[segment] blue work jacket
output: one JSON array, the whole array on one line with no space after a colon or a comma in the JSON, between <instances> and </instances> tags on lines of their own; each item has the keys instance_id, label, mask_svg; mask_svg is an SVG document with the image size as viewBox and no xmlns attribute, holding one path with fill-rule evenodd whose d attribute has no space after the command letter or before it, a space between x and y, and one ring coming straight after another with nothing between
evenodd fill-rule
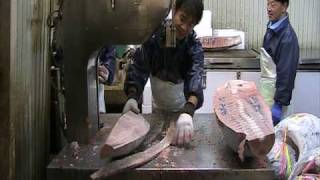
<instances>
[{"instance_id":1,"label":"blue work jacket","mask_svg":"<svg viewBox=\"0 0 320 180\"><path fill-rule=\"evenodd\" d=\"M177 40L176 48L168 48L164 47L165 41L165 29L162 25L141 47L137 49L134 55L134 62L129 66L125 83L125 91L128 96L130 87L134 87L136 90L136 94L135 99L139 100L140 98L147 80L150 75L155 76L164 81L168 81L176 84L184 82L184 93L186 100L192 95L196 96L198 99L198 103L196 108L200 108L203 103L203 94L202 81L204 57L202 46L200 42L196 37L194 30L182 40Z\"/></svg>"},{"instance_id":2,"label":"blue work jacket","mask_svg":"<svg viewBox=\"0 0 320 180\"><path fill-rule=\"evenodd\" d=\"M105 66L108 70L109 71L109 75L106 83L109 85L113 82L115 73L116 65L116 48L112 46L106 46L101 49L99 58L100 60L100 64Z\"/></svg>"},{"instance_id":3,"label":"blue work jacket","mask_svg":"<svg viewBox=\"0 0 320 180\"><path fill-rule=\"evenodd\" d=\"M274 99L274 101L281 104L286 106L290 104L290 102L292 95L292 91L294 87L295 78L299 60L299 47L298 40L296 34L291 25L288 17L284 17L286 18L281 19L270 26L270 21L267 28L263 43L264 48L272 58L276 66L277 79L276 80L276 89Z\"/></svg>"}]
</instances>

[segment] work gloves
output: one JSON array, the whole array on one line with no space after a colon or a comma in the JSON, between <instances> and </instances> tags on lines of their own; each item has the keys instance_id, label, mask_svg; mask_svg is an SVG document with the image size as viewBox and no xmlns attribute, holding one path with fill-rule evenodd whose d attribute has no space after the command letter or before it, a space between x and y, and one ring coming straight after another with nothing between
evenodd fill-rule
<instances>
[{"instance_id":1,"label":"work gloves","mask_svg":"<svg viewBox=\"0 0 320 180\"><path fill-rule=\"evenodd\" d=\"M123 114L128 113L126 112L131 111L138 114L140 111L138 107L138 102L133 98L129 98L125 105L123 109Z\"/></svg>"},{"instance_id":2,"label":"work gloves","mask_svg":"<svg viewBox=\"0 0 320 180\"><path fill-rule=\"evenodd\" d=\"M99 83L106 84L107 80L108 80L109 72L107 68L103 65L99 65L98 68L98 73Z\"/></svg>"},{"instance_id":3,"label":"work gloves","mask_svg":"<svg viewBox=\"0 0 320 180\"><path fill-rule=\"evenodd\" d=\"M176 123L176 132L175 136L173 140L173 144L180 145L187 144L192 140L194 128L193 127L193 123L192 116L186 113L181 113Z\"/></svg>"},{"instance_id":4,"label":"work gloves","mask_svg":"<svg viewBox=\"0 0 320 180\"><path fill-rule=\"evenodd\" d=\"M175 136L173 139L172 144L179 145L184 145L190 143L192 139L194 131L193 124L193 115L195 110L195 106L192 103L188 102L187 102L182 110L182 111L176 123L176 129Z\"/></svg>"},{"instance_id":5,"label":"work gloves","mask_svg":"<svg viewBox=\"0 0 320 180\"><path fill-rule=\"evenodd\" d=\"M272 107L271 109L272 115L273 125L275 126L281 121L282 113L282 105L278 103L275 102Z\"/></svg>"}]
</instances>

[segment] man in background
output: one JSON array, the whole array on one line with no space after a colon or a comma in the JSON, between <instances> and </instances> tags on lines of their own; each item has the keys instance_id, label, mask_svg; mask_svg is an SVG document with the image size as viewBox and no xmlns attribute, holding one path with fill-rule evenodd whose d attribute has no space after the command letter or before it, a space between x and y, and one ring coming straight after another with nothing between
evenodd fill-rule
<instances>
[{"instance_id":1,"label":"man in background","mask_svg":"<svg viewBox=\"0 0 320 180\"><path fill-rule=\"evenodd\" d=\"M283 106L288 106L290 103L292 95L292 90L293 90L299 58L299 49L298 40L295 32L293 28L290 23L289 18L287 11L289 4L289 0L267 0L267 11L269 20L263 42L263 52L265 52L260 54L275 64L276 79L275 84L275 92L273 98L274 102L271 109L272 113L273 124L275 125L279 123L282 117L283 113Z\"/></svg>"}]
</instances>

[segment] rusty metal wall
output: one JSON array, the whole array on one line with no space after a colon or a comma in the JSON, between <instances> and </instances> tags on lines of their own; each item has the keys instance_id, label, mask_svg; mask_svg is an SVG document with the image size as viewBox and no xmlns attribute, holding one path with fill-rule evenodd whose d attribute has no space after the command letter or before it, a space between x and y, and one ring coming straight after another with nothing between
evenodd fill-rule
<instances>
[{"instance_id":1,"label":"rusty metal wall","mask_svg":"<svg viewBox=\"0 0 320 180\"><path fill-rule=\"evenodd\" d=\"M10 118L15 127L15 175L17 180L41 180L45 179L45 169L48 161L49 149L49 94L49 69L48 46L48 29L46 25L46 21L50 8L50 0L11 0L11 34L10 87Z\"/></svg>"},{"instance_id":2,"label":"rusty metal wall","mask_svg":"<svg viewBox=\"0 0 320 180\"><path fill-rule=\"evenodd\" d=\"M247 48L258 48L262 45L263 37L265 32L266 24L268 20L267 16L266 7L267 0L204 0L205 9L210 9L213 13L212 23L214 29L218 29L231 28L245 31ZM288 11L289 13L290 20L298 36L300 47L305 48L320 49L320 0L291 0Z\"/></svg>"},{"instance_id":3,"label":"rusty metal wall","mask_svg":"<svg viewBox=\"0 0 320 180\"><path fill-rule=\"evenodd\" d=\"M1 1L0 2L0 118L1 116L0 125L0 175L1 179L11 180L15 178L13 174L14 168L14 131L12 123L10 120L10 107L9 109L10 102L9 98L10 94L10 41L10 1Z\"/></svg>"}]
</instances>

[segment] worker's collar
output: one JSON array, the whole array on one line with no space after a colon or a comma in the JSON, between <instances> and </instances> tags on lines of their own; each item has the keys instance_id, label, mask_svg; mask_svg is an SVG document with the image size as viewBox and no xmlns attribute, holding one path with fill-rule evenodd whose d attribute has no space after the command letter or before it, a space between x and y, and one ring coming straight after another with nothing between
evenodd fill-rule
<instances>
[{"instance_id":1,"label":"worker's collar","mask_svg":"<svg viewBox=\"0 0 320 180\"><path fill-rule=\"evenodd\" d=\"M188 34L187 36L182 39L178 40L180 39L176 39L176 45L178 46L182 45L187 42L188 37L187 39Z\"/></svg>"},{"instance_id":2,"label":"worker's collar","mask_svg":"<svg viewBox=\"0 0 320 180\"><path fill-rule=\"evenodd\" d=\"M267 24L267 28L272 30L276 33L280 31L284 26L285 25L288 23L288 14L287 14L283 16L279 19L274 21L269 21L268 26Z\"/></svg>"}]
</instances>

